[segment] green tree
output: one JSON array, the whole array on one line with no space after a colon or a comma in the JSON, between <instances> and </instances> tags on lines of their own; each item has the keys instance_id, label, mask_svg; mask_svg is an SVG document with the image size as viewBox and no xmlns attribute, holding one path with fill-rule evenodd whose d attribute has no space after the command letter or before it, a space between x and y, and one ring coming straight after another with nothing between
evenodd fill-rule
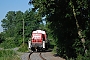
<instances>
[{"instance_id":1,"label":"green tree","mask_svg":"<svg viewBox=\"0 0 90 60\"><path fill-rule=\"evenodd\" d=\"M34 10L38 11L38 15L41 15L42 17L46 15L47 21L51 22L51 23L49 27L51 30L55 40L56 44L56 45L58 48L57 53L58 51L59 55L66 57L66 56L71 57L75 57L80 53L82 55L84 55L87 46L85 45L87 41L88 42L89 41L89 37L87 36L87 32L89 32L90 30L88 30L89 28L90 12L88 8L89 8L90 4L89 5L90 1L88 0L74 0L76 1L70 0L33 0L28 3L35 5L34 6L33 10ZM85 41L83 44L82 40L82 38L84 42Z\"/></svg>"},{"instance_id":2,"label":"green tree","mask_svg":"<svg viewBox=\"0 0 90 60\"><path fill-rule=\"evenodd\" d=\"M15 45L16 43L16 46L20 45L21 41L21 39L20 41L21 36L22 35L18 34L21 29L18 28L21 28L22 23L23 13L20 11L14 12L16 11L11 11L7 12L7 13L5 17L2 21L2 26L4 30L5 41L6 39L5 43L10 44L11 44L11 43ZM20 25L19 26L19 24L20 24ZM3 43L4 43L4 42L3 41Z\"/></svg>"},{"instance_id":3,"label":"green tree","mask_svg":"<svg viewBox=\"0 0 90 60\"><path fill-rule=\"evenodd\" d=\"M15 11L10 11L6 14L5 19L2 20L2 28L3 26L5 33L6 31L7 36L13 37L12 36L14 35L14 30L15 24L14 26L15 16Z\"/></svg>"},{"instance_id":4,"label":"green tree","mask_svg":"<svg viewBox=\"0 0 90 60\"><path fill-rule=\"evenodd\" d=\"M39 27L40 22L41 18L40 16L37 16L37 13L31 10L26 10L28 11L25 11L24 15L25 27L25 38L27 43L27 40L31 37L32 31L38 29Z\"/></svg>"},{"instance_id":5,"label":"green tree","mask_svg":"<svg viewBox=\"0 0 90 60\"><path fill-rule=\"evenodd\" d=\"M5 41L4 34L2 31L0 34L0 43L3 43L1 42Z\"/></svg>"},{"instance_id":6,"label":"green tree","mask_svg":"<svg viewBox=\"0 0 90 60\"><path fill-rule=\"evenodd\" d=\"M41 21L41 16L39 16L38 17L37 12L35 12L29 9L30 10L26 10L25 13L24 13L20 11L15 11L17 12L13 11L9 11L6 15L4 19L2 21L2 26L4 30L5 35L5 39L9 40L11 41L7 43L9 44L12 40L16 45L17 46L18 46L22 44L23 40L23 19L24 21L24 28L25 26L24 30L25 32L24 33L25 37L24 35L25 39L25 41L23 42L27 43L29 38L31 37L31 35L32 31L38 29L39 27L39 25Z\"/></svg>"},{"instance_id":7,"label":"green tree","mask_svg":"<svg viewBox=\"0 0 90 60\"><path fill-rule=\"evenodd\" d=\"M15 14L16 12L15 21L13 23L15 24L14 27L15 32L14 30L15 35L12 37L16 37L15 38L14 40L16 45L18 46L22 43L23 39L22 41L23 31L23 22L24 16L23 18L24 13L20 11L16 11Z\"/></svg>"}]
</instances>

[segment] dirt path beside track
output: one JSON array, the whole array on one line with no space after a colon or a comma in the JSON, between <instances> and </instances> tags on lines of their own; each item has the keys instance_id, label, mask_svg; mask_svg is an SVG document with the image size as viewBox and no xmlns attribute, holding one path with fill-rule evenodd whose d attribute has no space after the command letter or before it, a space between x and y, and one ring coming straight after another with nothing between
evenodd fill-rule
<instances>
[{"instance_id":1,"label":"dirt path beside track","mask_svg":"<svg viewBox=\"0 0 90 60\"><path fill-rule=\"evenodd\" d=\"M42 57L43 57L47 60L66 60L58 56L53 56L55 55L51 53L53 52L43 52L41 53ZM17 53L21 60L28 60L29 54L31 53L27 52L24 53L16 51L20 48L16 47L16 48L8 49L4 49L7 50L12 50L16 52L17 52ZM31 60L43 60L39 57L39 53L34 53L30 56L31 58ZM2 48L0 48L0 50L5 50Z\"/></svg>"},{"instance_id":2,"label":"dirt path beside track","mask_svg":"<svg viewBox=\"0 0 90 60\"><path fill-rule=\"evenodd\" d=\"M47 60L66 60L58 56L55 56L51 53L53 52L44 52L43 54L42 52L42 57L43 57ZM31 58L31 60L43 60L39 57L39 53L34 53L30 56ZM21 60L28 60L29 53L23 53L21 56Z\"/></svg>"}]
</instances>

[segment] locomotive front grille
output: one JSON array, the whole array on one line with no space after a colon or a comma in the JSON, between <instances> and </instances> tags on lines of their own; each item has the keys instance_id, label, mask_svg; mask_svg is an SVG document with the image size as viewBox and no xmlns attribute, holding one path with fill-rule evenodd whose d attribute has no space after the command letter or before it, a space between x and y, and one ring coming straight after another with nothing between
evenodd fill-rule
<instances>
[{"instance_id":1,"label":"locomotive front grille","mask_svg":"<svg viewBox=\"0 0 90 60\"><path fill-rule=\"evenodd\" d=\"M32 43L32 47L43 47L43 44L41 43Z\"/></svg>"}]
</instances>

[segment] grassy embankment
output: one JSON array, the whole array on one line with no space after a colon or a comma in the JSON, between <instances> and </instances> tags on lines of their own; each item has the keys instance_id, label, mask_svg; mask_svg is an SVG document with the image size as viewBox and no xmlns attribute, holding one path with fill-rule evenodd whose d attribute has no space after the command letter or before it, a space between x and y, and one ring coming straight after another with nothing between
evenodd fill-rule
<instances>
[{"instance_id":1,"label":"grassy embankment","mask_svg":"<svg viewBox=\"0 0 90 60\"><path fill-rule=\"evenodd\" d=\"M16 52L12 50L0 50L0 60L20 60L20 59Z\"/></svg>"},{"instance_id":2,"label":"grassy embankment","mask_svg":"<svg viewBox=\"0 0 90 60\"><path fill-rule=\"evenodd\" d=\"M20 60L20 54L16 53L19 52L24 52L28 51L27 46L25 43L23 47L23 45L17 47L19 47L19 48L16 52L16 49L14 52L15 45L11 44L13 43L9 44L8 42L6 43L4 42L0 44L0 46L2 49L0 51L0 60Z\"/></svg>"}]
</instances>

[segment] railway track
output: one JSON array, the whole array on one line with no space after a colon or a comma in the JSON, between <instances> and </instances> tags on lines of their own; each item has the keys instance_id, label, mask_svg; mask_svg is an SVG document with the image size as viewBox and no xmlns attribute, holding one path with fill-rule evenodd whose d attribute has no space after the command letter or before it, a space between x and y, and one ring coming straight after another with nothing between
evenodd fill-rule
<instances>
[{"instance_id":1,"label":"railway track","mask_svg":"<svg viewBox=\"0 0 90 60\"><path fill-rule=\"evenodd\" d=\"M31 60L31 55L34 53L38 53L40 58L43 60L47 60L42 56L42 52L30 52L29 57L28 55L28 60Z\"/></svg>"},{"instance_id":2,"label":"railway track","mask_svg":"<svg viewBox=\"0 0 90 60\"><path fill-rule=\"evenodd\" d=\"M32 60L31 59L30 57L33 52L30 52L29 57L28 55L28 60Z\"/></svg>"}]
</instances>

